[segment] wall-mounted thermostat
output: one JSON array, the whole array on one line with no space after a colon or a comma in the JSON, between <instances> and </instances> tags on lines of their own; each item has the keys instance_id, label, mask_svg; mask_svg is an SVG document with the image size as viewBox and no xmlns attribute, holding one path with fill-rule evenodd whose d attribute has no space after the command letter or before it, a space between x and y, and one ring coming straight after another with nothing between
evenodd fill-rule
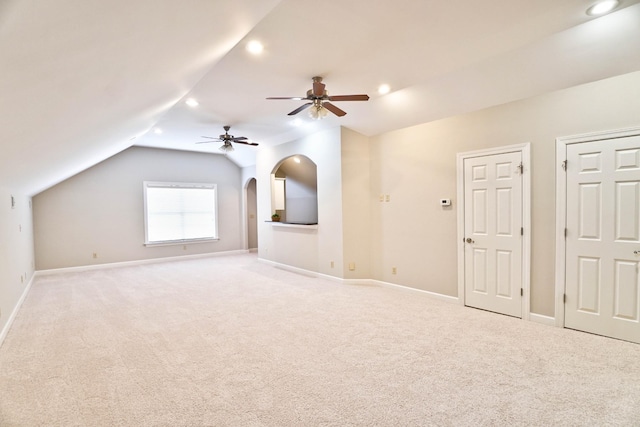
<instances>
[{"instance_id":1,"label":"wall-mounted thermostat","mask_svg":"<svg viewBox=\"0 0 640 427\"><path fill-rule=\"evenodd\" d=\"M440 199L440 202L441 206L450 206L451 204L451 199Z\"/></svg>"}]
</instances>

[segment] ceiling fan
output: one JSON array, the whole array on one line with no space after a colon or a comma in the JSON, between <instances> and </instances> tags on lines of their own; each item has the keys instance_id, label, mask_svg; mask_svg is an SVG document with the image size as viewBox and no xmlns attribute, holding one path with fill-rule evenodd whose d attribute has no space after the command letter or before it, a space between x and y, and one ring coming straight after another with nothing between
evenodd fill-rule
<instances>
[{"instance_id":1,"label":"ceiling fan","mask_svg":"<svg viewBox=\"0 0 640 427\"><path fill-rule=\"evenodd\" d=\"M308 100L309 102L287 114L291 116L297 114L307 108L312 107L309 113L312 118L317 119L323 119L327 114L327 110L340 117L346 115L346 112L332 104L330 101L366 101L370 98L367 94L351 95L339 95L329 96L325 89L325 85L322 81L322 77L316 76L312 78L313 82L312 89L307 91L306 97L271 97L265 98L271 100Z\"/></svg>"},{"instance_id":2,"label":"ceiling fan","mask_svg":"<svg viewBox=\"0 0 640 427\"><path fill-rule=\"evenodd\" d=\"M218 142L223 142L223 145L219 149L224 152L230 152L234 151L234 146L233 148L232 142L242 144L253 146L258 146L258 143L252 142L247 141L248 138L243 136L237 137L229 134L230 126L228 125L223 126L225 133L218 137L202 136L202 138L207 138L212 140L210 141L205 141L197 142L197 144L205 143Z\"/></svg>"}]
</instances>

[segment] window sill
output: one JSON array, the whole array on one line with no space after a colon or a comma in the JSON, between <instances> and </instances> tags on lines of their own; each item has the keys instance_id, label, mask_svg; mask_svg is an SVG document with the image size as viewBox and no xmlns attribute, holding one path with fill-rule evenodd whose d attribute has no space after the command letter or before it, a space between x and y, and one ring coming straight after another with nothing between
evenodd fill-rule
<instances>
[{"instance_id":1,"label":"window sill","mask_svg":"<svg viewBox=\"0 0 640 427\"><path fill-rule=\"evenodd\" d=\"M177 241L155 242L144 242L144 246L148 247L165 246L174 246L192 244L206 243L210 243L219 241L219 238L212 238L210 239L201 239L183 240Z\"/></svg>"},{"instance_id":2,"label":"window sill","mask_svg":"<svg viewBox=\"0 0 640 427\"><path fill-rule=\"evenodd\" d=\"M318 229L318 224L310 224L292 223L284 222L268 221L264 221L268 223L269 223L273 226L277 227L290 228L313 229Z\"/></svg>"}]
</instances>

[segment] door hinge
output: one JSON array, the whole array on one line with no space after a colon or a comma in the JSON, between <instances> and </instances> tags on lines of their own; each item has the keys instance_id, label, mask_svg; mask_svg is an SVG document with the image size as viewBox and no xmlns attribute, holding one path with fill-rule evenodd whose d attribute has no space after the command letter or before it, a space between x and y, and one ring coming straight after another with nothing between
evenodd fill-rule
<instances>
[{"instance_id":1,"label":"door hinge","mask_svg":"<svg viewBox=\"0 0 640 427\"><path fill-rule=\"evenodd\" d=\"M517 167L517 168L519 171L520 175L523 175L524 167L522 162L520 162L520 163Z\"/></svg>"},{"instance_id":2,"label":"door hinge","mask_svg":"<svg viewBox=\"0 0 640 427\"><path fill-rule=\"evenodd\" d=\"M520 294L522 297L524 294L523 288L522 287L520 290L521 291Z\"/></svg>"},{"instance_id":3,"label":"door hinge","mask_svg":"<svg viewBox=\"0 0 640 427\"><path fill-rule=\"evenodd\" d=\"M564 237L566 238L568 234L568 231L566 227L564 230Z\"/></svg>"},{"instance_id":4,"label":"door hinge","mask_svg":"<svg viewBox=\"0 0 640 427\"><path fill-rule=\"evenodd\" d=\"M524 229L525 228L521 227L521 233L520 233L522 237L524 234Z\"/></svg>"},{"instance_id":5,"label":"door hinge","mask_svg":"<svg viewBox=\"0 0 640 427\"><path fill-rule=\"evenodd\" d=\"M567 160L564 160L562 163L562 168L565 172L567 169Z\"/></svg>"},{"instance_id":6,"label":"door hinge","mask_svg":"<svg viewBox=\"0 0 640 427\"><path fill-rule=\"evenodd\" d=\"M563 294L563 303L566 303L566 298L567 300L566 295L566 294Z\"/></svg>"}]
</instances>

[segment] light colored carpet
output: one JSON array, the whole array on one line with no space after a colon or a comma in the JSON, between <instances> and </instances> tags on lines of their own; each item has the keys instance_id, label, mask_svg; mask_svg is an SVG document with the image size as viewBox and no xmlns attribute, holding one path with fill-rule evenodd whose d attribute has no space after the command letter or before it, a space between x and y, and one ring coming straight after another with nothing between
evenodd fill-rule
<instances>
[{"instance_id":1,"label":"light colored carpet","mask_svg":"<svg viewBox=\"0 0 640 427\"><path fill-rule=\"evenodd\" d=\"M254 254L249 254L37 277L6 341L0 349L0 426L459 426L542 425L567 426L640 425L640 345L537 324L436 300L421 294L376 286L350 285L299 275L259 263Z\"/></svg>"}]
</instances>

